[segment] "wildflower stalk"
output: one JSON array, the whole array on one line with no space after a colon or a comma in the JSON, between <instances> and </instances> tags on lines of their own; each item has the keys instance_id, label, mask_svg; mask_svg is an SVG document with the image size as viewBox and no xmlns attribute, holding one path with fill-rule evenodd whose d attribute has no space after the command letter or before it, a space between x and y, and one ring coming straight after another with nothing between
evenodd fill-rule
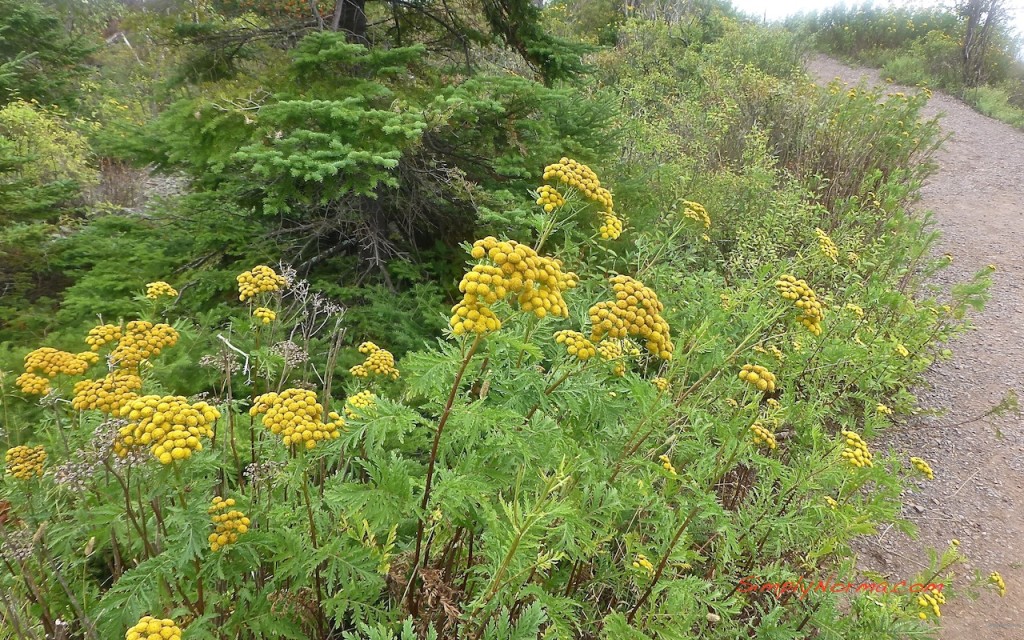
<instances>
[{"instance_id":1,"label":"wildflower stalk","mask_svg":"<svg viewBox=\"0 0 1024 640\"><path fill-rule=\"evenodd\" d=\"M177 483L177 487L181 509L187 509L187 502L184 488L184 484L179 465L176 463L172 463L174 473Z\"/></svg>"},{"instance_id":2,"label":"wildflower stalk","mask_svg":"<svg viewBox=\"0 0 1024 640\"><path fill-rule=\"evenodd\" d=\"M8 403L5 381L6 373L0 370L0 407L2 405L4 422L4 436L6 440L7 448L11 448L12 444L11 439L11 423L9 413Z\"/></svg>"},{"instance_id":3,"label":"wildflower stalk","mask_svg":"<svg viewBox=\"0 0 1024 640\"><path fill-rule=\"evenodd\" d=\"M314 549L318 549L317 531L308 486L310 482L308 471L304 464L302 489L309 525L311 542ZM318 562L314 570L314 575L317 603L317 626L320 638L326 638L322 606L323 596L323 591L320 564Z\"/></svg>"},{"instance_id":4,"label":"wildflower stalk","mask_svg":"<svg viewBox=\"0 0 1024 640\"><path fill-rule=\"evenodd\" d=\"M0 556L12 576L20 576L27 587L29 598L39 609L39 614L47 637L55 637L56 633L54 621L51 614L50 609L42 595L38 586L32 576L25 560L17 560L20 570L16 569L5 556ZM7 528L0 526L0 534L6 544L10 545L10 540Z\"/></svg>"},{"instance_id":5,"label":"wildflower stalk","mask_svg":"<svg viewBox=\"0 0 1024 640\"><path fill-rule=\"evenodd\" d=\"M581 373L587 369L589 365L589 362L578 369L569 369L559 378L553 383L547 387L543 393L544 396L548 396L552 393L568 379L572 375L576 373ZM540 406L540 402L537 402L528 412L524 419L524 424L528 423Z\"/></svg>"},{"instance_id":6,"label":"wildflower stalk","mask_svg":"<svg viewBox=\"0 0 1024 640\"><path fill-rule=\"evenodd\" d=\"M150 543L147 535L145 529L141 527L132 506L130 490L125 480L113 469L108 460L104 459L103 463L109 473L115 477L119 484L123 493L127 517L141 538L143 542L144 551L147 558L157 555Z\"/></svg>"},{"instance_id":7,"label":"wildflower stalk","mask_svg":"<svg viewBox=\"0 0 1024 640\"><path fill-rule=\"evenodd\" d=\"M536 564L529 569L525 569L506 581L504 579L524 537L546 514L543 510L552 494L568 480L569 476L558 473L552 475L545 484L542 492L531 511L525 518L521 525L513 523L516 532L507 552L485 591L484 597L476 611L482 611L501 590L503 586L529 570L535 570ZM472 640L478 640L484 632L489 615L477 627L472 636ZM471 626L476 615L475 611L466 625Z\"/></svg>"},{"instance_id":8,"label":"wildflower stalk","mask_svg":"<svg viewBox=\"0 0 1024 640\"><path fill-rule=\"evenodd\" d=\"M229 440L236 472L240 476L235 480L240 481L241 472L242 472L240 461L236 445L235 428L235 413L232 409L233 405L233 395L231 369L231 362L225 359L225 391L227 406L226 405L227 418L229 429Z\"/></svg>"},{"instance_id":9,"label":"wildflower stalk","mask_svg":"<svg viewBox=\"0 0 1024 640\"><path fill-rule=\"evenodd\" d=\"M46 551L45 539L41 539L38 548L38 554L41 560L45 561L51 568L55 577L68 597L69 602L79 620L83 623L87 637L96 640L98 636L96 630L95 625L91 618L86 614L78 600L74 595L58 565Z\"/></svg>"},{"instance_id":10,"label":"wildflower stalk","mask_svg":"<svg viewBox=\"0 0 1024 640\"><path fill-rule=\"evenodd\" d=\"M693 520L700 511L702 506L699 502L693 506L680 526L676 531L668 547L664 553L647 588L628 614L627 621L632 623L638 611L648 600L661 577L676 546ZM710 488L715 486L728 471L742 447L742 441L734 449L729 457L715 475L714 479L709 484Z\"/></svg>"},{"instance_id":11,"label":"wildflower stalk","mask_svg":"<svg viewBox=\"0 0 1024 640\"><path fill-rule=\"evenodd\" d=\"M410 610L414 611L415 591L411 586L416 577L421 556L423 536L425 528L423 515L428 507L430 497L435 466L440 440L445 426L451 414L453 405L465 373L471 360L482 340L484 334L477 334L469 349L466 353L454 380L436 430L429 459L424 491L420 506L421 512L418 522L415 553L412 564L412 573L409 579L410 583L409 596Z\"/></svg>"},{"instance_id":12,"label":"wildflower stalk","mask_svg":"<svg viewBox=\"0 0 1024 640\"><path fill-rule=\"evenodd\" d=\"M613 466L613 472L609 480L609 484L613 483L616 479L621 471L621 467L623 462L626 458L634 453L651 434L656 427L652 427L644 436L637 440L635 445L631 445L646 423L651 419L657 416L658 412L646 414L629 437L623 450L619 457ZM664 392L659 391L656 401L660 399Z\"/></svg>"},{"instance_id":13,"label":"wildflower stalk","mask_svg":"<svg viewBox=\"0 0 1024 640\"><path fill-rule=\"evenodd\" d=\"M19 640L35 640L36 636L33 634L30 635L22 630L22 621L15 608L14 609L6 592L0 590L0 599L3 602L6 613L5 620L9 621L16 635ZM26 627L26 631L30 628Z\"/></svg>"}]
</instances>

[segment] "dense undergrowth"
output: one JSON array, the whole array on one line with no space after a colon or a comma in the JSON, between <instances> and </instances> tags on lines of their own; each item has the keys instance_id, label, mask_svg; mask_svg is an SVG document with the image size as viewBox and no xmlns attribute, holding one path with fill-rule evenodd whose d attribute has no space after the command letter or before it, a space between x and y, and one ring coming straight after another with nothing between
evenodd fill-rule
<instances>
[{"instance_id":1,"label":"dense undergrowth","mask_svg":"<svg viewBox=\"0 0 1024 640\"><path fill-rule=\"evenodd\" d=\"M898 519L902 482L928 466L871 449L870 437L914 405L908 390L985 295L988 271L938 302L920 284L946 263L931 258L928 219L907 214L938 142L936 123L917 119L925 98L816 86L805 77L794 36L737 22L727 7L709 4L668 20L550 10L539 22L560 38L528 35L525 57L509 53L524 34L504 32L499 45L474 35L469 66L427 37L437 22L405 22L400 44L370 30L367 44L312 26L278 42L283 25L238 39L277 14L126 15L134 48L102 49L74 102L43 108L26 87L0 110L4 231L2 426L7 449L0 507L2 625L10 637L137 638L557 638L915 637L933 630L942 595L868 590L800 594L750 590L749 584L809 579L857 580L851 541ZM141 161L183 177L185 193L144 204L110 201ZM539 55L536 43L606 42L611 28L615 45L591 52L578 66ZM18 141L45 136L67 159L42 174ZM959 557L952 548L907 582L943 583ZM551 70L584 69L588 74L559 79Z\"/></svg>"},{"instance_id":2,"label":"dense undergrowth","mask_svg":"<svg viewBox=\"0 0 1024 640\"><path fill-rule=\"evenodd\" d=\"M1018 58L1021 43L1009 30L1008 16L1003 8L993 20L992 33L984 50L972 51L967 57L979 63L966 69L964 46L967 21L965 15L949 7L919 8L878 7L867 3L860 6L840 7L791 19L787 26L797 32L810 36L815 47L831 55L880 68L888 81L913 86L944 90L960 98L982 113L1017 127L1024 127L1024 66ZM960 4L1001 5L1006 3L974 0Z\"/></svg>"}]
</instances>

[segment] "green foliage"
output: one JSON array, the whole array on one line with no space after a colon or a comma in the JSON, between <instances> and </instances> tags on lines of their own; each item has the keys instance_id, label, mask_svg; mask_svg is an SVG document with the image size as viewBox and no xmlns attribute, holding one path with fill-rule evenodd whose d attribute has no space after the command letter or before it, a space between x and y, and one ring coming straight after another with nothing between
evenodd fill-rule
<instances>
[{"instance_id":1,"label":"green foliage","mask_svg":"<svg viewBox=\"0 0 1024 640\"><path fill-rule=\"evenodd\" d=\"M60 114L23 101L14 101L0 108L0 142L4 147L4 155L18 157L17 168L9 164L1 170L16 180L24 180L36 185L59 181L72 181L83 187L90 186L98 181L96 171L90 164L91 157L88 143L83 136L69 127L62 119Z\"/></svg>"},{"instance_id":2,"label":"green foliage","mask_svg":"<svg viewBox=\"0 0 1024 640\"><path fill-rule=\"evenodd\" d=\"M41 477L0 479L4 523L0 585L10 603L3 621L35 635L54 634L58 616L84 637L117 638L146 614L175 619L189 638L476 638L887 637L930 633L909 593L813 593L806 607L783 595L743 588L743 581L779 582L814 575L858 579L851 547L856 537L899 522L901 493L913 468L894 454L874 450L873 465L856 468L842 454L850 430L870 439L914 404L910 390L987 294L990 270L951 291L944 305L919 287L947 261L931 259L930 221L907 213L935 145L935 123L917 122L924 99L811 85L799 72L800 47L791 34L735 23L710 7L705 24L696 16L681 39L678 23L623 21L617 47L593 55L594 83L552 88L507 72L455 77L419 47L368 47L317 31L282 56L269 53L234 79L196 86L134 139L135 153L189 175L193 192L129 216L117 211L60 228L22 223L3 228L7 241L32 246L18 261L55 278L24 307L4 299L5 342L0 364L0 414L6 446L43 444L49 454ZM531 247L580 281L560 292L569 314L523 312L523 301L491 280L501 329L478 337L444 328L462 274L482 262L508 277L495 255L466 259L467 242L490 233ZM658 296L674 349L668 361L650 354L639 336L599 345L606 353L579 361L555 335L562 330L589 332L600 302L637 306L609 288L615 273L636 277ZM24 356L42 345L65 349L73 364L91 326L142 319L175 338L128 372L106 344L84 372L47 375L52 392L40 397L24 392ZM613 194L625 231L617 240L601 239L602 208L550 175L567 203L547 210L535 202L547 166L565 155L587 162ZM210 403L213 434L199 434L188 458L161 464L149 447L166 435L165 394ZM80 384L112 371L139 373L144 400L109 415L80 405L91 398ZM809 332L775 284L784 273L806 279L824 309L821 334ZM286 445L269 409L286 389L312 391L320 404L282 404L274 419L299 417L313 440ZM207 510L214 495L234 499L249 524L222 548ZM275 265L286 280L240 301L236 275L259 264ZM962 559L951 549L931 559L924 581L943 581ZM774 374L774 390L738 378L743 364L758 364ZM146 298L145 285L161 279L177 289L171 296ZM752 439L754 424L774 435L774 448ZM368 373L391 363L397 354L394 376Z\"/></svg>"},{"instance_id":3,"label":"green foliage","mask_svg":"<svg viewBox=\"0 0 1024 640\"><path fill-rule=\"evenodd\" d=\"M482 8L492 32L499 36L507 46L518 53L540 72L548 85L557 80L570 79L584 71L580 56L592 50L589 46L562 39L551 35L543 29L540 22L541 12L537 4L531 0L484 0Z\"/></svg>"},{"instance_id":4,"label":"green foliage","mask_svg":"<svg viewBox=\"0 0 1024 640\"><path fill-rule=\"evenodd\" d=\"M75 82L85 71L83 59L91 49L78 38L67 36L58 16L48 11L36 0L1 0L0 5L0 105L15 99L36 100L45 104L69 105L74 102Z\"/></svg>"},{"instance_id":5,"label":"green foliage","mask_svg":"<svg viewBox=\"0 0 1024 640\"><path fill-rule=\"evenodd\" d=\"M965 92L964 98L981 113L1016 127L1024 129L1024 110L1012 102L1010 91L1002 87L983 86L974 88Z\"/></svg>"}]
</instances>

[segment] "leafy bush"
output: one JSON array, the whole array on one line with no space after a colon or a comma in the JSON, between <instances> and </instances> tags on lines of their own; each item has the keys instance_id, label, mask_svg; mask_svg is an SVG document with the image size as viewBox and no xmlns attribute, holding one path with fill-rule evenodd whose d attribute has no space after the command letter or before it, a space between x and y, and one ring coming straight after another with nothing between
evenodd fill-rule
<instances>
[{"instance_id":1,"label":"leafy bush","mask_svg":"<svg viewBox=\"0 0 1024 640\"><path fill-rule=\"evenodd\" d=\"M37 0L1 0L0 5L0 33L4 34L0 42L0 106L12 100L36 100L42 103L69 106L74 102L75 81L85 73L83 60L91 48L81 40L66 34L59 18L45 9Z\"/></svg>"},{"instance_id":2,"label":"leafy bush","mask_svg":"<svg viewBox=\"0 0 1024 640\"><path fill-rule=\"evenodd\" d=\"M195 191L132 216L98 215L74 227L15 226L3 232L46 253L61 299L4 311L19 330L5 331L0 377L6 473L0 483L0 582L10 625L27 635L130 639L151 626L190 638L470 638L887 637L928 634L936 617L908 592L813 593L804 598L747 587L820 573L858 580L850 545L857 536L898 520L904 477L923 473L918 463L872 449L871 437L912 405L911 387L986 294L990 270L957 288L943 304L917 288L947 261L930 259L930 222L907 214L935 143L935 124L917 122L923 98L816 87L797 71L801 50L792 36L736 23L718 14L679 39L679 25L626 20L616 47L593 55L594 82L553 88L509 74L447 75L415 48L366 49L332 33L307 38L286 61L272 52L238 78L195 87L134 142L138 153L190 174ZM921 582L943 582L961 558L953 548L931 560ZM401 250L383 260L383 242Z\"/></svg>"},{"instance_id":3,"label":"leafy bush","mask_svg":"<svg viewBox=\"0 0 1024 640\"><path fill-rule=\"evenodd\" d=\"M986 115L1019 128L1024 128L1024 109L1012 104L1009 92L1005 89L996 87L984 86L969 90L965 95L965 99L980 112Z\"/></svg>"},{"instance_id":4,"label":"leafy bush","mask_svg":"<svg viewBox=\"0 0 1024 640\"><path fill-rule=\"evenodd\" d=\"M17 168L7 172L10 178L28 181L36 185L63 180L75 182L82 187L97 183L97 173L91 162L90 148L86 139L66 124L59 113L42 108L35 104L21 101L14 101L0 108L0 141L7 154L24 159Z\"/></svg>"}]
</instances>

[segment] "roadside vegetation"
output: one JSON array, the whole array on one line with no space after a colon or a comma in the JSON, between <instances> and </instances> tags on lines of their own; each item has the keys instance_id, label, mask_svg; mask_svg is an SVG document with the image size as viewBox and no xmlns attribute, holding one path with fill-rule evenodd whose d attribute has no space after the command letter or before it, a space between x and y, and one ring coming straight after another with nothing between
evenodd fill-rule
<instances>
[{"instance_id":1,"label":"roadside vegetation","mask_svg":"<svg viewBox=\"0 0 1024 640\"><path fill-rule=\"evenodd\" d=\"M927 462L875 449L871 438L915 408L910 389L987 296L989 269L938 298L921 284L948 262L932 256L929 220L908 213L938 145L938 125L918 117L927 98L812 84L802 71L800 37L740 21L726 3L565 3L540 10L525 0L497 4L241 2L122 5L0 0L0 31L20 49L0 52L0 397L5 470L0 485L0 628L12 638L402 638L549 638L923 637L935 631L946 592L781 593L743 588L744 584L860 577L850 543L898 519L906 480L931 476ZM930 568L907 582L946 583L961 559L953 544L924 561Z\"/></svg>"},{"instance_id":2,"label":"roadside vegetation","mask_svg":"<svg viewBox=\"0 0 1024 640\"><path fill-rule=\"evenodd\" d=\"M948 7L932 8L877 7L872 3L838 7L792 19L787 26L795 31L812 36L814 46L824 52L844 59L879 68L888 81L906 85L942 90L960 98L982 113L1017 127L1024 127L1024 63L1020 62L1021 41L1011 30L1011 5L1003 0L961 0Z\"/></svg>"}]
</instances>

